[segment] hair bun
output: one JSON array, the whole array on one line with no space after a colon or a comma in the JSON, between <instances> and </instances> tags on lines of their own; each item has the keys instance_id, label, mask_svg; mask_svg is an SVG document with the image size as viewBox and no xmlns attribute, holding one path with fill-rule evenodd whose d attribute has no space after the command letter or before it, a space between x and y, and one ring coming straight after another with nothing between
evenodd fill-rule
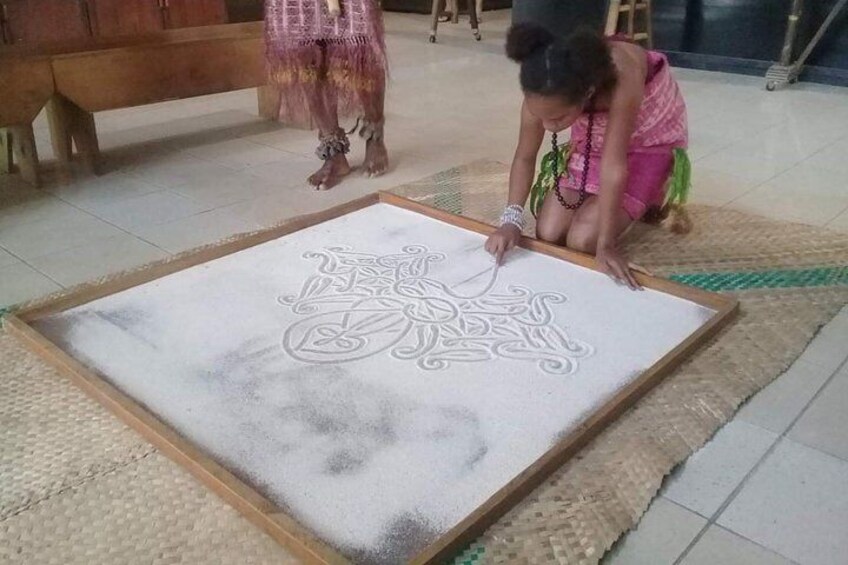
<instances>
[{"instance_id":1,"label":"hair bun","mask_svg":"<svg viewBox=\"0 0 848 565\"><path fill-rule=\"evenodd\" d=\"M514 24L508 31L506 45L506 53L509 58L517 62L522 62L535 52L546 48L555 41L556 37L544 27L534 24L528 23Z\"/></svg>"}]
</instances>

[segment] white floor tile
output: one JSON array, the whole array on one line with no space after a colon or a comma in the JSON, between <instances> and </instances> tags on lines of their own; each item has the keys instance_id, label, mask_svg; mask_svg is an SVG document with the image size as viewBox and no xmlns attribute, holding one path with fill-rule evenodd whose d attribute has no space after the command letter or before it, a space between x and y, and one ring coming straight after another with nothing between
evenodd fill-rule
<instances>
[{"instance_id":1,"label":"white floor tile","mask_svg":"<svg viewBox=\"0 0 848 565\"><path fill-rule=\"evenodd\" d=\"M285 152L267 145L252 142L245 139L232 139L225 141L204 145L187 149L186 152L194 156L238 170L253 166L257 166L284 160L288 156Z\"/></svg>"},{"instance_id":2,"label":"white floor tile","mask_svg":"<svg viewBox=\"0 0 848 565\"><path fill-rule=\"evenodd\" d=\"M740 198L753 189L757 183L747 178L702 166L697 164L693 166L692 187L690 197L690 201L695 204L701 204L715 206L724 206Z\"/></svg>"},{"instance_id":3,"label":"white floor tile","mask_svg":"<svg viewBox=\"0 0 848 565\"><path fill-rule=\"evenodd\" d=\"M830 374L837 370L843 363L848 355L848 349L843 331L846 318L848 318L848 309L845 309L829 324L823 328L816 337L807 347L798 360L818 365Z\"/></svg>"},{"instance_id":4,"label":"white floor tile","mask_svg":"<svg viewBox=\"0 0 848 565\"><path fill-rule=\"evenodd\" d=\"M755 185L761 184L787 170L791 165L771 161L725 148L698 161L692 174L697 174L698 168L702 167L743 178L748 183Z\"/></svg>"},{"instance_id":5,"label":"white floor tile","mask_svg":"<svg viewBox=\"0 0 848 565\"><path fill-rule=\"evenodd\" d=\"M0 246L25 260L69 249L95 241L123 234L121 230L85 212L77 210L75 214L68 214L60 221L51 218L8 227L0 227Z\"/></svg>"},{"instance_id":6,"label":"white floor tile","mask_svg":"<svg viewBox=\"0 0 848 565\"><path fill-rule=\"evenodd\" d=\"M189 218L161 225L149 226L140 229L135 232L141 238L173 254L216 242L235 234L257 230L261 228L259 224L238 214L232 207L225 207L202 213Z\"/></svg>"},{"instance_id":7,"label":"white floor tile","mask_svg":"<svg viewBox=\"0 0 848 565\"><path fill-rule=\"evenodd\" d=\"M322 163L316 159L299 156L294 156L283 161L248 168L244 170L244 173L269 181L279 183L280 188L293 187L308 187L307 178L321 167Z\"/></svg>"},{"instance_id":8,"label":"white floor tile","mask_svg":"<svg viewBox=\"0 0 848 565\"><path fill-rule=\"evenodd\" d=\"M193 182L198 183L211 180L217 177L233 172L233 169L183 153L176 153L163 156L157 156L149 161L145 161L130 169L128 173L149 183L165 188L170 188L182 184Z\"/></svg>"},{"instance_id":9,"label":"white floor tile","mask_svg":"<svg viewBox=\"0 0 848 565\"><path fill-rule=\"evenodd\" d=\"M711 526L681 562L681 565L792 565L793 562L769 550L720 527Z\"/></svg>"},{"instance_id":10,"label":"white floor tile","mask_svg":"<svg viewBox=\"0 0 848 565\"><path fill-rule=\"evenodd\" d=\"M213 209L244 201L273 195L281 190L280 184L275 180L255 176L245 172L232 172L213 179L176 185L170 191L195 201L206 207Z\"/></svg>"},{"instance_id":11,"label":"white floor tile","mask_svg":"<svg viewBox=\"0 0 848 565\"><path fill-rule=\"evenodd\" d=\"M603 560L606 565L671 565L686 548L707 522L704 518L683 508L659 496L654 501L635 529L630 532L616 544Z\"/></svg>"},{"instance_id":12,"label":"white floor tile","mask_svg":"<svg viewBox=\"0 0 848 565\"><path fill-rule=\"evenodd\" d=\"M814 225L823 226L834 219L848 208L848 190L845 190L844 181L841 175L802 163L775 177L732 203L734 208L769 217Z\"/></svg>"},{"instance_id":13,"label":"white floor tile","mask_svg":"<svg viewBox=\"0 0 848 565\"><path fill-rule=\"evenodd\" d=\"M778 126L755 136L748 136L728 146L725 150L729 152L735 152L740 155L747 155L777 164L794 165L813 155L844 135L844 128L840 126L827 128L814 128L804 129L796 127Z\"/></svg>"},{"instance_id":14,"label":"white floor tile","mask_svg":"<svg viewBox=\"0 0 848 565\"><path fill-rule=\"evenodd\" d=\"M318 145L318 133L315 131L301 130L288 128L281 128L273 131L251 135L244 138L245 140L267 146L290 153L302 156L308 158L314 158L315 149Z\"/></svg>"},{"instance_id":15,"label":"white floor tile","mask_svg":"<svg viewBox=\"0 0 848 565\"><path fill-rule=\"evenodd\" d=\"M792 440L820 450L848 461L848 366L845 366L822 391L788 433L788 437ZM848 342L848 334L845 341Z\"/></svg>"},{"instance_id":16,"label":"white floor tile","mask_svg":"<svg viewBox=\"0 0 848 565\"><path fill-rule=\"evenodd\" d=\"M101 218L128 231L132 231L148 226L162 224L189 217L202 212L210 210L211 206L194 200L167 190L161 191L102 205L91 206L91 211Z\"/></svg>"},{"instance_id":17,"label":"white floor tile","mask_svg":"<svg viewBox=\"0 0 848 565\"><path fill-rule=\"evenodd\" d=\"M69 250L40 257L32 261L32 266L64 286L70 286L93 280L102 276L137 267L168 256L166 252L129 234L125 234Z\"/></svg>"},{"instance_id":18,"label":"white floor tile","mask_svg":"<svg viewBox=\"0 0 848 565\"><path fill-rule=\"evenodd\" d=\"M848 211L847 209L825 226L832 230L848 233Z\"/></svg>"},{"instance_id":19,"label":"white floor tile","mask_svg":"<svg viewBox=\"0 0 848 565\"><path fill-rule=\"evenodd\" d=\"M17 262L0 268L0 308L10 306L48 294L61 288L59 285L46 276L22 262Z\"/></svg>"},{"instance_id":20,"label":"white floor tile","mask_svg":"<svg viewBox=\"0 0 848 565\"><path fill-rule=\"evenodd\" d=\"M788 440L783 440L749 480L743 489L718 520L718 524L775 552L799 563L814 565L843 564L848 553L848 538L845 534L848 521L848 462Z\"/></svg>"},{"instance_id":21,"label":"white floor tile","mask_svg":"<svg viewBox=\"0 0 848 565\"><path fill-rule=\"evenodd\" d=\"M159 186L148 183L136 178L122 173L116 172L97 177L90 177L82 179L76 179L72 182L65 184L58 184L49 188L49 192L60 199L85 210L95 210L99 207L130 198L141 196L163 190Z\"/></svg>"},{"instance_id":22,"label":"white floor tile","mask_svg":"<svg viewBox=\"0 0 848 565\"><path fill-rule=\"evenodd\" d=\"M831 375L832 371L826 368L803 361L797 361L790 369L754 396L738 413L736 419L752 424L779 434L783 433L800 413Z\"/></svg>"},{"instance_id":23,"label":"white floor tile","mask_svg":"<svg viewBox=\"0 0 848 565\"><path fill-rule=\"evenodd\" d=\"M844 175L848 175L848 144L848 139L844 139L826 147L809 158L806 163L812 166L828 170Z\"/></svg>"},{"instance_id":24,"label":"white floor tile","mask_svg":"<svg viewBox=\"0 0 848 565\"><path fill-rule=\"evenodd\" d=\"M0 248L0 268L10 266L19 263L20 261L18 258L4 249Z\"/></svg>"},{"instance_id":25,"label":"white floor tile","mask_svg":"<svg viewBox=\"0 0 848 565\"><path fill-rule=\"evenodd\" d=\"M777 439L777 434L741 421L733 420L723 427L703 448L691 455L681 467L668 480L663 492L663 496L707 518L713 515Z\"/></svg>"},{"instance_id":26,"label":"white floor tile","mask_svg":"<svg viewBox=\"0 0 848 565\"><path fill-rule=\"evenodd\" d=\"M32 193L26 198L0 198L0 229L8 228L42 220L49 220L58 224L71 217L77 216L81 211L56 197L42 192Z\"/></svg>"}]
</instances>

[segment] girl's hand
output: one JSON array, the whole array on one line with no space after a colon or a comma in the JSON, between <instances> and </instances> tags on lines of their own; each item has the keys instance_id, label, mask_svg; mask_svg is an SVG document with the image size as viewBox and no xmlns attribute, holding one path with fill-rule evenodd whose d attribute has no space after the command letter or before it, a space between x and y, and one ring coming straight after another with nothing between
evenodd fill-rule
<instances>
[{"instance_id":1,"label":"girl's hand","mask_svg":"<svg viewBox=\"0 0 848 565\"><path fill-rule=\"evenodd\" d=\"M642 288L633 275L630 265L625 257L617 251L615 247L611 245L603 245L599 244L596 253L596 261L599 269L606 274L618 282L627 285L633 290L641 290Z\"/></svg>"},{"instance_id":2,"label":"girl's hand","mask_svg":"<svg viewBox=\"0 0 848 565\"><path fill-rule=\"evenodd\" d=\"M505 254L511 250L519 243L521 236L521 232L519 228L512 224L505 224L492 233L487 240L485 246L486 251L493 255L498 265L502 265Z\"/></svg>"}]
</instances>

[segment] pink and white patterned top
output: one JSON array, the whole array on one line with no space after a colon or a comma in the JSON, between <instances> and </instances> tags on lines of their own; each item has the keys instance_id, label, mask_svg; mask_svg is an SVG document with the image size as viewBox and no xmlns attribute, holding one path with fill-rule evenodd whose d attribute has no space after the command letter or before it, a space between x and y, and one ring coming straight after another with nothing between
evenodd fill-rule
<instances>
[{"instance_id":1,"label":"pink and white patterned top","mask_svg":"<svg viewBox=\"0 0 848 565\"><path fill-rule=\"evenodd\" d=\"M338 18L330 18L326 0L266 0L265 6L266 14L266 36L271 40L290 44L340 40L355 38L371 38L381 33L379 10L374 0L339 0L342 13Z\"/></svg>"}]
</instances>

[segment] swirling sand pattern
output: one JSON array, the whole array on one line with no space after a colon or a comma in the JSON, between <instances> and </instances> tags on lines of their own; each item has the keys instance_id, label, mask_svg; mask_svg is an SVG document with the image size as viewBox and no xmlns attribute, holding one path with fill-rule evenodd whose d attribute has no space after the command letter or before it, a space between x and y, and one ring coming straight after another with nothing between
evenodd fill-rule
<instances>
[{"instance_id":1,"label":"swirling sand pattern","mask_svg":"<svg viewBox=\"0 0 848 565\"><path fill-rule=\"evenodd\" d=\"M455 363L483 362L499 358L534 361L540 370L547 374L570 375L578 371L578 361L595 352L590 345L570 338L555 322L551 306L566 302L566 296L553 292L534 292L524 287L510 286L501 294L492 292L498 277L498 268L493 269L490 281L483 290L473 296L461 296L439 281L428 277L431 264L445 259L445 255L432 252L421 244L403 247L400 254L380 255L357 252L346 246L329 247L321 251L303 254L305 259L318 260L317 274L307 279L298 295L281 296L278 301L296 314L307 316L289 326L282 339L282 347L292 358L309 363L338 363L359 360L387 351L395 359L413 361L423 370L443 370Z\"/></svg>"}]
</instances>

